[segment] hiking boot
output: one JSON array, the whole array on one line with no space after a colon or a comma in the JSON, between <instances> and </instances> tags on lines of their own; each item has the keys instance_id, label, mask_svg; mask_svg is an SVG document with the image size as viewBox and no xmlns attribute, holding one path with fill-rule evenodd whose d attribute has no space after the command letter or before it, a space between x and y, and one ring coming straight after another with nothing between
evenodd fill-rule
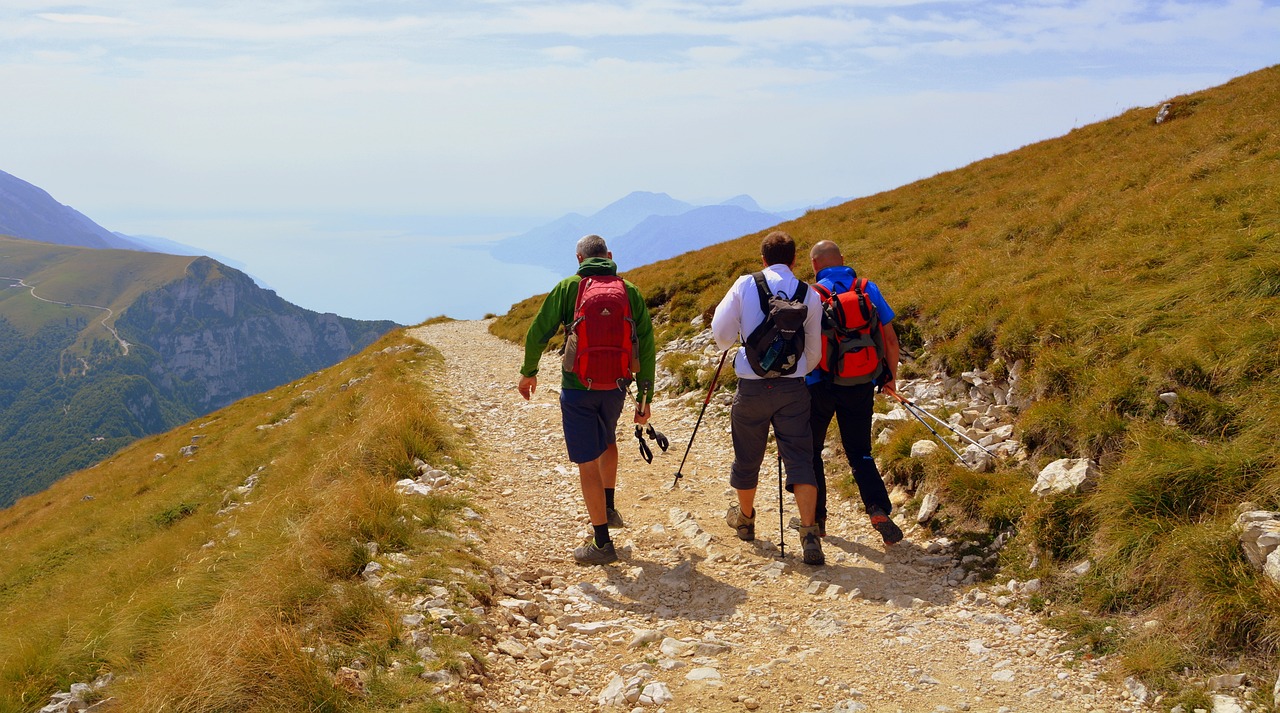
<instances>
[{"instance_id":1,"label":"hiking boot","mask_svg":"<svg viewBox=\"0 0 1280 713\"><path fill-rule=\"evenodd\" d=\"M810 526L803 526L799 528L804 564L819 566L826 562L822 550L819 532L819 526L815 524Z\"/></svg>"},{"instance_id":2,"label":"hiking boot","mask_svg":"<svg viewBox=\"0 0 1280 713\"><path fill-rule=\"evenodd\" d=\"M826 518L819 518L815 521L818 527L818 536L824 539L827 535L826 526ZM794 516L789 519L788 525L790 529L800 530L801 526L801 522L799 518Z\"/></svg>"},{"instance_id":3,"label":"hiking boot","mask_svg":"<svg viewBox=\"0 0 1280 713\"><path fill-rule=\"evenodd\" d=\"M602 547L597 546L593 538L589 538L583 545L573 549L573 556L576 563L582 565L604 565L612 563L618 560L614 544L611 540Z\"/></svg>"},{"instance_id":4,"label":"hiking boot","mask_svg":"<svg viewBox=\"0 0 1280 713\"><path fill-rule=\"evenodd\" d=\"M619 512L614 508L607 508L606 512L607 516L607 524L609 528L624 528L626 526Z\"/></svg>"},{"instance_id":5,"label":"hiking boot","mask_svg":"<svg viewBox=\"0 0 1280 713\"><path fill-rule=\"evenodd\" d=\"M740 540L747 541L754 541L754 514L750 517L746 517L741 513L740 506L735 504L730 507L724 519L728 525L736 530L737 536Z\"/></svg>"},{"instance_id":6,"label":"hiking boot","mask_svg":"<svg viewBox=\"0 0 1280 713\"><path fill-rule=\"evenodd\" d=\"M876 509L869 512L872 525L881 535L885 545L892 545L903 540L903 534L901 530L888 515L881 510Z\"/></svg>"}]
</instances>

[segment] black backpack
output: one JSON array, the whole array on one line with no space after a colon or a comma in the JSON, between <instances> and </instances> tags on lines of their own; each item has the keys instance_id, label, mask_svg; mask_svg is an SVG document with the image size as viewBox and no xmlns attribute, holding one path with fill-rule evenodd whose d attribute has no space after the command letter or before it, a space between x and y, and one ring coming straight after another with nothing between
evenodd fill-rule
<instances>
[{"instance_id":1,"label":"black backpack","mask_svg":"<svg viewBox=\"0 0 1280 713\"><path fill-rule=\"evenodd\" d=\"M754 373L762 378L772 378L795 375L805 344L804 324L808 310L804 302L808 287L803 281L799 281L794 295L789 299L784 296L770 294L763 272L755 272L752 276L756 286L765 319L744 341L746 357Z\"/></svg>"}]
</instances>

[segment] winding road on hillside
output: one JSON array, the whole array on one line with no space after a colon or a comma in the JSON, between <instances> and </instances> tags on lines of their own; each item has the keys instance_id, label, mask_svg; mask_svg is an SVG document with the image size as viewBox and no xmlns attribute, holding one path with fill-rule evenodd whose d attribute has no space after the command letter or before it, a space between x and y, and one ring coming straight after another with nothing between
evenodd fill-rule
<instances>
[{"instance_id":1,"label":"winding road on hillside","mask_svg":"<svg viewBox=\"0 0 1280 713\"><path fill-rule=\"evenodd\" d=\"M1025 601L998 590L948 585L951 560L919 528L909 527L905 541L887 549L855 503L833 494L824 568L801 564L795 530L786 530L786 558L780 558L775 461L767 457L757 501L757 541L740 542L722 518L733 497L726 480L731 455L726 408L717 396L702 425L678 490L671 484L702 401L701 396L655 402L652 423L672 440L670 451L645 464L628 424L620 424L619 509L628 526L614 533L621 561L606 567L577 567L569 554L590 532L574 466L565 457L557 398L558 356L544 357L538 393L527 403L515 389L523 350L489 335L486 322L450 322L414 329L411 334L442 351L446 367L431 379L447 418L474 444L473 467L478 476L474 498L487 523L482 555L495 567L500 615L487 655L491 666L476 709L503 712L630 710L662 711L1131 711L1143 709L1101 662L1064 649L1066 638L1025 608ZM783 519L796 513L788 496Z\"/></svg>"},{"instance_id":2,"label":"winding road on hillside","mask_svg":"<svg viewBox=\"0 0 1280 713\"><path fill-rule=\"evenodd\" d=\"M14 282L17 287L28 289L32 297L40 301L53 304L94 309L107 312L100 323L116 340L120 345L126 357L129 353L130 344L119 336L115 328L107 323L114 315L112 308L94 305L64 302L43 298L36 294L34 286L26 284L22 278L8 277L0 277L2 279Z\"/></svg>"}]
</instances>

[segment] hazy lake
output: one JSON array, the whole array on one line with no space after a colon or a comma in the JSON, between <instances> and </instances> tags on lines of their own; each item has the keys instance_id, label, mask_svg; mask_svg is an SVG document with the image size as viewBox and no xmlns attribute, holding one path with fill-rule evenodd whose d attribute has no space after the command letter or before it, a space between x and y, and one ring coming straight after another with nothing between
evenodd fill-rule
<instances>
[{"instance_id":1,"label":"hazy lake","mask_svg":"<svg viewBox=\"0 0 1280 713\"><path fill-rule=\"evenodd\" d=\"M362 319L387 319L410 325L441 314L462 319L478 319L487 313L504 314L513 303L547 291L564 276L538 266L508 264L498 261L488 252L491 243L540 223L537 217L439 220L365 217L321 221L273 216L258 218L156 218L127 221L123 233L162 236L242 263L239 267L286 300L308 309Z\"/></svg>"}]
</instances>

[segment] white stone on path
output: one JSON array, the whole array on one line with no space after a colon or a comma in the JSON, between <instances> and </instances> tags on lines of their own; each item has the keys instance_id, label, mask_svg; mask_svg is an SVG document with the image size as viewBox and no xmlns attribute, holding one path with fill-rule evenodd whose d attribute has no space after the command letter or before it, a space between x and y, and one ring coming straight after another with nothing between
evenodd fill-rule
<instances>
[{"instance_id":1,"label":"white stone on path","mask_svg":"<svg viewBox=\"0 0 1280 713\"><path fill-rule=\"evenodd\" d=\"M692 670L684 677L691 681L716 682L721 681L721 674L717 669L710 667L700 667Z\"/></svg>"},{"instance_id":2,"label":"white stone on path","mask_svg":"<svg viewBox=\"0 0 1280 713\"><path fill-rule=\"evenodd\" d=\"M1212 713L1245 713L1244 709L1234 697L1218 694L1211 696L1212 704Z\"/></svg>"},{"instance_id":3,"label":"white stone on path","mask_svg":"<svg viewBox=\"0 0 1280 713\"><path fill-rule=\"evenodd\" d=\"M999 682L1009 683L1014 681L1015 675L1012 670L1002 669L992 674L992 680Z\"/></svg>"},{"instance_id":4,"label":"white stone on path","mask_svg":"<svg viewBox=\"0 0 1280 713\"><path fill-rule=\"evenodd\" d=\"M654 682L645 686L639 698L639 703L650 706L663 705L673 700L674 697L666 684L659 682Z\"/></svg>"}]
</instances>

